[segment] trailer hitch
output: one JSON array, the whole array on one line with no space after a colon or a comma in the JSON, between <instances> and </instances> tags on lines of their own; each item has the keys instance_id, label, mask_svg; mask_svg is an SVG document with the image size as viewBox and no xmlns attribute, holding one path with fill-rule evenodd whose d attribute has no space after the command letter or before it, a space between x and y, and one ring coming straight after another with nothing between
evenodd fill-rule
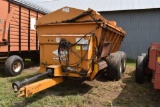
<instances>
[{"instance_id":1,"label":"trailer hitch","mask_svg":"<svg viewBox=\"0 0 160 107\"><path fill-rule=\"evenodd\" d=\"M46 76L49 77L53 77L53 71L51 69L47 69L47 71L41 74L39 74L35 76L28 79L25 79L25 80L21 82L17 81L13 83L12 82L12 87L14 91L14 92L18 92L19 91L21 87L25 86L41 78L45 78Z\"/></svg>"}]
</instances>

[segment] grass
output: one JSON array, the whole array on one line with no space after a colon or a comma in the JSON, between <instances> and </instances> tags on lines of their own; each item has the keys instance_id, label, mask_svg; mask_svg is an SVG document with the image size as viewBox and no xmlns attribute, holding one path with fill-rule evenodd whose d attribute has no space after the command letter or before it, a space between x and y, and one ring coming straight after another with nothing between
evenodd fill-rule
<instances>
[{"instance_id":1,"label":"grass","mask_svg":"<svg viewBox=\"0 0 160 107\"><path fill-rule=\"evenodd\" d=\"M127 65L134 66L136 65L136 60L134 59L128 58L127 61Z\"/></svg>"},{"instance_id":2,"label":"grass","mask_svg":"<svg viewBox=\"0 0 160 107\"><path fill-rule=\"evenodd\" d=\"M122 77L123 78L118 81L108 81L103 77L101 76L92 81L84 81L83 83L69 79L64 79L66 80L62 83L40 92L28 98L22 98L24 97L18 98L16 97L17 93L14 93L11 86L12 82L19 80L21 81L22 80L37 74L38 72L38 68L36 67L25 69L21 75L16 77L6 77L5 74L0 73L0 107L112 107L110 106L119 107L152 107L159 106L160 101L159 92L159 91L154 90L152 84L150 83L145 82L144 84L137 84L136 85L134 76L135 64L134 62L127 62L127 67L125 72Z\"/></svg>"}]
</instances>

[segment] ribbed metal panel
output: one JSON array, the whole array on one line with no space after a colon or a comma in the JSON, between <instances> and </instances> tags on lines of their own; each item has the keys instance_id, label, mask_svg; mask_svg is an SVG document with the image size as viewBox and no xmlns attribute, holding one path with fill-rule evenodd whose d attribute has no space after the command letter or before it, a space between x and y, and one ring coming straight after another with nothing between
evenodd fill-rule
<instances>
[{"instance_id":1,"label":"ribbed metal panel","mask_svg":"<svg viewBox=\"0 0 160 107\"><path fill-rule=\"evenodd\" d=\"M46 2L42 2L46 0L40 0L42 1L37 3L53 11L62 7L67 6L73 7L81 9L86 10L89 8L91 8L97 11L100 11L102 15L106 18L110 20L114 20L117 22L118 26L121 26L127 33L127 35L121 47L121 50L126 52L128 57L131 58L137 58L137 55L139 55L142 53L147 53L149 47L151 43L156 42L160 42L160 0L66 0L55 0ZM128 10L126 11L120 11L122 10ZM34 0L35 2L39 0Z\"/></svg>"},{"instance_id":2,"label":"ribbed metal panel","mask_svg":"<svg viewBox=\"0 0 160 107\"><path fill-rule=\"evenodd\" d=\"M104 17L110 20L115 20L117 23L117 25L122 27L127 33L126 37L121 47L121 50L126 52L128 57L132 58L136 58L138 56L136 55L141 55L141 53L147 53L149 47L151 43L156 42L160 42L160 9L153 9L151 10L146 10L132 11L106 12L101 13Z\"/></svg>"},{"instance_id":3,"label":"ribbed metal panel","mask_svg":"<svg viewBox=\"0 0 160 107\"><path fill-rule=\"evenodd\" d=\"M50 10L45 8L45 7L40 6L32 2L25 0L10 0L10 2L17 3L15 4L21 5L25 7L29 8L36 11L46 14L52 11L50 11Z\"/></svg>"},{"instance_id":4,"label":"ribbed metal panel","mask_svg":"<svg viewBox=\"0 0 160 107\"><path fill-rule=\"evenodd\" d=\"M87 10L89 8L91 8L97 11L113 11L126 10L130 10L145 9L156 8L160 8L160 0L29 0L36 3L42 6L43 6L48 9L53 11L63 7L66 6L72 7L80 9Z\"/></svg>"}]
</instances>

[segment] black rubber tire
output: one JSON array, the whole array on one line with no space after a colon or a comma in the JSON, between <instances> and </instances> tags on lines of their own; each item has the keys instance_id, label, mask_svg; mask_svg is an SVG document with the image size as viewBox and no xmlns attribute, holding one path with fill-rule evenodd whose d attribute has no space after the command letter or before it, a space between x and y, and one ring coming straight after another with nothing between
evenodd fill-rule
<instances>
[{"instance_id":1,"label":"black rubber tire","mask_svg":"<svg viewBox=\"0 0 160 107\"><path fill-rule=\"evenodd\" d=\"M23 59L16 55L12 55L14 56L11 56L6 60L5 65L5 70L6 74L8 74L10 76L15 76L21 74L22 71L24 67L24 64ZM14 65L16 67L14 70Z\"/></svg>"},{"instance_id":2,"label":"black rubber tire","mask_svg":"<svg viewBox=\"0 0 160 107\"><path fill-rule=\"evenodd\" d=\"M148 54L144 53L142 53L142 56L144 56L143 63L143 68L144 72L143 70L144 74L144 75L146 79L144 79L148 81L146 82L151 82L153 76L153 72L145 72L146 69L148 71L147 67L148 68L149 57L148 59Z\"/></svg>"},{"instance_id":3,"label":"black rubber tire","mask_svg":"<svg viewBox=\"0 0 160 107\"><path fill-rule=\"evenodd\" d=\"M122 71L124 73L126 69L126 65L127 57L125 52L121 51L117 51L118 55L119 53L121 57Z\"/></svg>"},{"instance_id":4,"label":"black rubber tire","mask_svg":"<svg viewBox=\"0 0 160 107\"><path fill-rule=\"evenodd\" d=\"M135 74L136 82L141 84L142 83L144 82L144 61L143 63L144 59L144 56L138 56L138 57L136 61L136 69Z\"/></svg>"},{"instance_id":5,"label":"black rubber tire","mask_svg":"<svg viewBox=\"0 0 160 107\"><path fill-rule=\"evenodd\" d=\"M145 53L143 53L142 56L144 57L143 62L143 69L147 68L148 62L148 55Z\"/></svg>"},{"instance_id":6,"label":"black rubber tire","mask_svg":"<svg viewBox=\"0 0 160 107\"><path fill-rule=\"evenodd\" d=\"M108 58L107 63L108 65L106 75L107 79L112 80L118 81L121 77L122 73L122 69L121 58L120 54L116 53L114 53L110 54L110 56Z\"/></svg>"}]
</instances>

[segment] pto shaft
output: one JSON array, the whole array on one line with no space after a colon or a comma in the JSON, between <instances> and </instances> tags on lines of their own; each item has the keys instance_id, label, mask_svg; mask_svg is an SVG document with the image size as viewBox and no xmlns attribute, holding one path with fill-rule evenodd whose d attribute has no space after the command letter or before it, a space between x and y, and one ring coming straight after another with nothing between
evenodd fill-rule
<instances>
[{"instance_id":1,"label":"pto shaft","mask_svg":"<svg viewBox=\"0 0 160 107\"><path fill-rule=\"evenodd\" d=\"M15 92L19 91L20 88L35 81L42 78L44 79L46 76L53 76L53 71L50 69L47 70L47 71L41 74L39 74L35 76L28 79L23 80L25 81L19 82L19 81L12 83L12 87L14 91Z\"/></svg>"}]
</instances>

